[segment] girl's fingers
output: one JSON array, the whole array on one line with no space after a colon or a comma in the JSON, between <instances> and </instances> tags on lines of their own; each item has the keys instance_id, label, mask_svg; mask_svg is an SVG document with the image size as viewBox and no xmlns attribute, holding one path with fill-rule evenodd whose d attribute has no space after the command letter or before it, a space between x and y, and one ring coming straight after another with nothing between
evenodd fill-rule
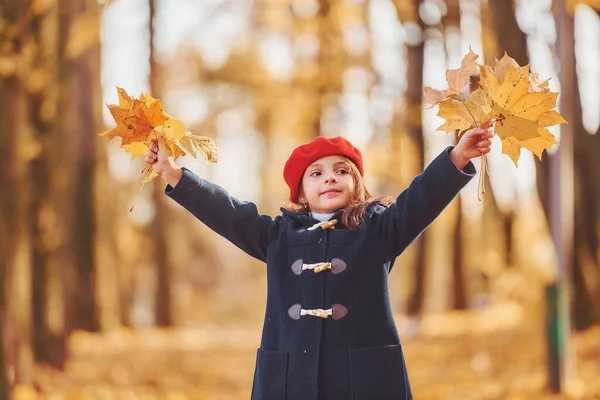
<instances>
[{"instance_id":1,"label":"girl's fingers","mask_svg":"<svg viewBox=\"0 0 600 400\"><path fill-rule=\"evenodd\" d=\"M480 128L474 128L466 132L466 135L469 137L475 137L481 135L485 133L485 130Z\"/></svg>"},{"instance_id":2,"label":"girl's fingers","mask_svg":"<svg viewBox=\"0 0 600 400\"><path fill-rule=\"evenodd\" d=\"M158 158L156 153L155 153L150 150L146 153L145 159L147 164L152 164L156 162Z\"/></svg>"},{"instance_id":3,"label":"girl's fingers","mask_svg":"<svg viewBox=\"0 0 600 400\"><path fill-rule=\"evenodd\" d=\"M491 145L491 141L488 139L484 140L482 140L476 143L475 145L477 148L490 147Z\"/></svg>"}]
</instances>

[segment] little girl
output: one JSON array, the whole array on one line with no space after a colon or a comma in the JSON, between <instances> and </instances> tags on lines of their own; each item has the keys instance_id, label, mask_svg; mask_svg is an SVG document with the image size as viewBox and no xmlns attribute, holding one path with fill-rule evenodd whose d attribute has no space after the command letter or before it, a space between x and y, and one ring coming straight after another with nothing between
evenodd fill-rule
<instances>
[{"instance_id":1,"label":"little girl","mask_svg":"<svg viewBox=\"0 0 600 400\"><path fill-rule=\"evenodd\" d=\"M167 184L166 194L184 207L203 223L250 255L266 263L268 292L262 338L257 355L251 399L256 400L402 400L413 399L398 333L394 321L388 293L388 277L396 258L423 232L475 174L475 168L469 160L489 152L491 133L477 128L463 134L455 147L448 147L393 201L371 196L363 181L364 172L361 152L345 139L320 137L295 149L285 164L283 176L290 189L290 201L295 205L293 209L281 208L282 214L274 218L259 213L255 204L233 198L221 187L199 177L187 169L176 166L163 143L153 143L145 159Z\"/></svg>"}]
</instances>

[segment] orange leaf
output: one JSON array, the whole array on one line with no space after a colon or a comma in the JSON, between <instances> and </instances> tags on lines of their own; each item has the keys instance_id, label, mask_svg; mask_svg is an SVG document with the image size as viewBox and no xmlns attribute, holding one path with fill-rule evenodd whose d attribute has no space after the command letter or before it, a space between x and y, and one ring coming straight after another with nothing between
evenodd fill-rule
<instances>
[{"instance_id":1,"label":"orange leaf","mask_svg":"<svg viewBox=\"0 0 600 400\"><path fill-rule=\"evenodd\" d=\"M133 104L134 99L129 96L124 89L117 87L117 89L119 100L119 107L125 109L130 109L132 104Z\"/></svg>"},{"instance_id":2,"label":"orange leaf","mask_svg":"<svg viewBox=\"0 0 600 400\"><path fill-rule=\"evenodd\" d=\"M159 99L152 103L148 107L146 102L135 100L132 106L133 115L130 115L124 119L124 123L131 132L129 136L123 138L123 144L128 144L137 141L146 141L151 139L151 134L156 127L161 127L169 119L162 115L162 109Z\"/></svg>"}]
</instances>

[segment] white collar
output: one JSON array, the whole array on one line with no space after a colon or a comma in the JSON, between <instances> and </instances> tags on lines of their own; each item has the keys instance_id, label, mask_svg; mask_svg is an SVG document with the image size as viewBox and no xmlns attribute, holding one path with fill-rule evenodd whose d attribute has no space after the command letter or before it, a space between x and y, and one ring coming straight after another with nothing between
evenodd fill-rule
<instances>
[{"instance_id":1,"label":"white collar","mask_svg":"<svg viewBox=\"0 0 600 400\"><path fill-rule=\"evenodd\" d=\"M312 218L316 219L321 222L324 222L329 220L335 213L327 213L325 214L321 213L317 213L311 212L310 214Z\"/></svg>"}]
</instances>

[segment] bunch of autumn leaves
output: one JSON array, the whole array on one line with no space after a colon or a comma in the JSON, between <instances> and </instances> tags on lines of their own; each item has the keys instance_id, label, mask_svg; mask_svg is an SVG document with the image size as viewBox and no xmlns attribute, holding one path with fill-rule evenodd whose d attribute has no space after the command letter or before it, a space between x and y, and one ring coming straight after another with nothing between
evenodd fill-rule
<instances>
[{"instance_id":1,"label":"bunch of autumn leaves","mask_svg":"<svg viewBox=\"0 0 600 400\"><path fill-rule=\"evenodd\" d=\"M170 150L174 159L184 155L189 154L196 158L200 155L207 162L217 163L217 148L213 138L193 135L186 131L183 122L170 116L162 108L160 100L144 93L141 94L139 99L131 98L123 88L117 88L119 100L119 105L108 104L107 106L116 123L116 127L99 134L110 139L117 137L122 138L121 147L132 154L132 158L146 155L153 138L163 142ZM143 181L134 204L129 211L132 211L145 184L157 176L153 169L148 164L142 172L148 171Z\"/></svg>"},{"instance_id":2,"label":"bunch of autumn leaves","mask_svg":"<svg viewBox=\"0 0 600 400\"><path fill-rule=\"evenodd\" d=\"M116 123L116 127L99 134L110 139L117 137L122 138L121 147L130 153L133 158L145 155L148 150L152 139L162 140L170 150L174 159L184 155L189 154L196 158L200 155L207 162L217 163L217 148L213 139L208 137L193 135L187 132L183 122L172 117L164 111L159 100L142 92L139 99L131 98L123 88L117 88L119 100L119 105L109 104L107 106ZM145 183L157 176L151 168L143 182Z\"/></svg>"},{"instance_id":3,"label":"bunch of autumn leaves","mask_svg":"<svg viewBox=\"0 0 600 400\"><path fill-rule=\"evenodd\" d=\"M550 92L548 88L548 80L542 80L538 74L530 73L528 66L519 66L517 62L506 54L501 60L496 60L493 66L477 65L478 56L469 49L469 53L463 58L460 68L446 71L446 79L448 83L448 89L438 90L428 87L424 90L424 102L439 107L438 116L446 120L438 129L452 134L457 130L461 133L469 129L477 127L488 129L492 128L502 141L502 152L510 157L517 166L521 148L528 149L541 159L543 151L559 143L547 127L567 122L555 109L558 93ZM466 100L461 97L464 88L479 68L480 75L479 87L470 93Z\"/></svg>"}]
</instances>

